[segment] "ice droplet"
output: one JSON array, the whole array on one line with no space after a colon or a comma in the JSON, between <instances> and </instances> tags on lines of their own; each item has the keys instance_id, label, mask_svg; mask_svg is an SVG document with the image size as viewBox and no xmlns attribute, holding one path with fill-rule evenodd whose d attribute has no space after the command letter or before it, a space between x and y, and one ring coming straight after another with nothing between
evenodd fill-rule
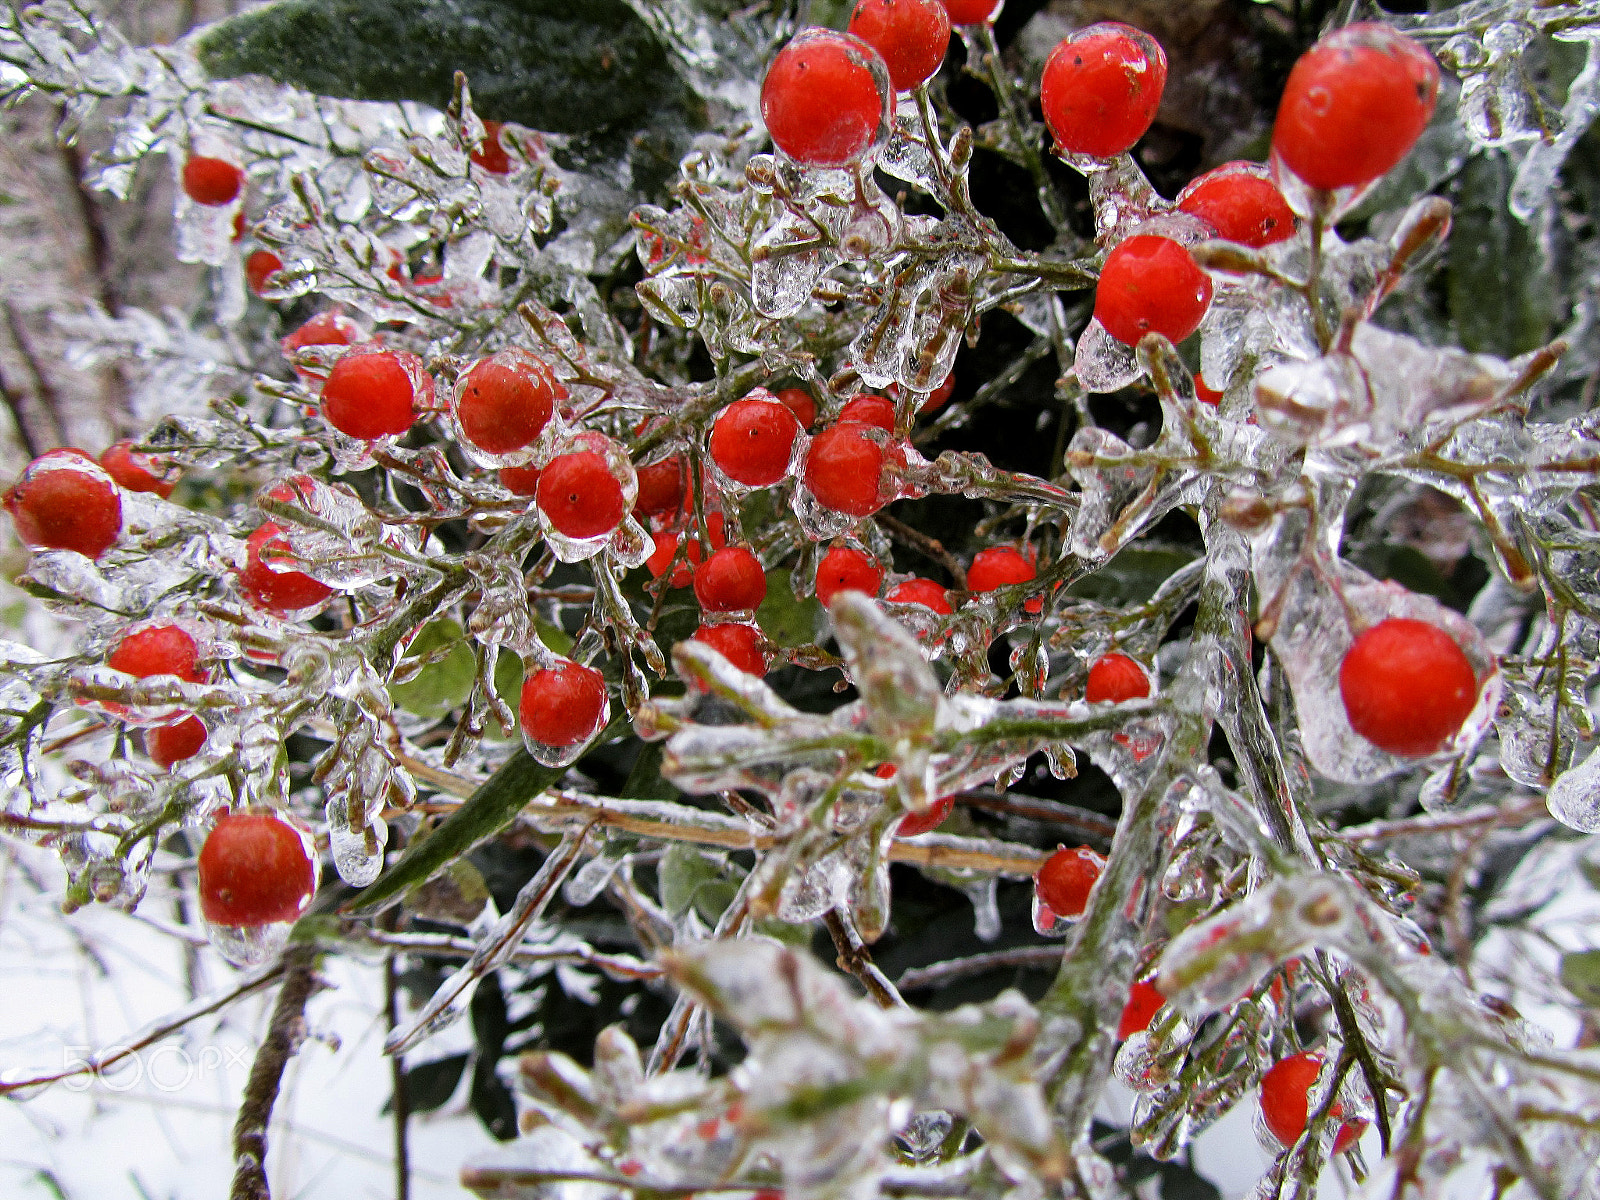
<instances>
[{"instance_id":1,"label":"ice droplet","mask_svg":"<svg viewBox=\"0 0 1600 1200\"><path fill-rule=\"evenodd\" d=\"M1569 769L1555 780L1547 795L1547 806L1552 816L1568 827L1583 833L1600 832L1600 747L1579 764Z\"/></svg>"},{"instance_id":2,"label":"ice droplet","mask_svg":"<svg viewBox=\"0 0 1600 1200\"><path fill-rule=\"evenodd\" d=\"M258 926L227 926L204 922L210 945L230 963L243 967L255 966L274 958L285 947L292 926L292 922L275 922Z\"/></svg>"},{"instance_id":3,"label":"ice droplet","mask_svg":"<svg viewBox=\"0 0 1600 1200\"><path fill-rule=\"evenodd\" d=\"M1092 394L1115 391L1135 381L1142 373L1134 349L1113 338L1096 317L1091 321L1079 339L1075 355L1074 372L1081 386Z\"/></svg>"}]
</instances>

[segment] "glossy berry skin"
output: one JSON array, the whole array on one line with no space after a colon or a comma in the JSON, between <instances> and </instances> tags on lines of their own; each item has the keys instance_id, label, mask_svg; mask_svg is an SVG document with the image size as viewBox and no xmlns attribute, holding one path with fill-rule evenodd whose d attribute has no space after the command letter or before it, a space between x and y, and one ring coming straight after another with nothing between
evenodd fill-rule
<instances>
[{"instance_id":1,"label":"glossy berry skin","mask_svg":"<svg viewBox=\"0 0 1600 1200\"><path fill-rule=\"evenodd\" d=\"M164 675L172 675L189 682L206 682L206 673L198 664L199 649L193 637L183 629L172 625L152 625L128 634L121 639L107 657L107 665L116 670L140 678Z\"/></svg>"},{"instance_id":2,"label":"glossy berry skin","mask_svg":"<svg viewBox=\"0 0 1600 1200\"><path fill-rule=\"evenodd\" d=\"M896 91L910 90L935 75L943 62L950 38L950 17L940 0L858 0L846 30L875 48L886 63L891 84Z\"/></svg>"},{"instance_id":3,"label":"glossy berry skin","mask_svg":"<svg viewBox=\"0 0 1600 1200\"><path fill-rule=\"evenodd\" d=\"M952 25L972 25L987 22L992 16L999 5L999 0L942 0Z\"/></svg>"},{"instance_id":4,"label":"glossy berry skin","mask_svg":"<svg viewBox=\"0 0 1600 1200\"><path fill-rule=\"evenodd\" d=\"M283 264L279 256L269 250L257 249L246 258L244 268L249 289L253 294L261 296L269 276L282 269Z\"/></svg>"},{"instance_id":5,"label":"glossy berry skin","mask_svg":"<svg viewBox=\"0 0 1600 1200\"><path fill-rule=\"evenodd\" d=\"M1179 192L1176 208L1204 221L1223 239L1258 249L1287 239L1294 234L1295 217L1287 202L1261 166L1251 163L1233 161L1195 178Z\"/></svg>"},{"instance_id":6,"label":"glossy berry skin","mask_svg":"<svg viewBox=\"0 0 1600 1200\"><path fill-rule=\"evenodd\" d=\"M891 435L894 431L896 413L894 403L886 397L868 394L855 397L843 406L837 418L839 422L853 422L880 428Z\"/></svg>"},{"instance_id":7,"label":"glossy berry skin","mask_svg":"<svg viewBox=\"0 0 1600 1200\"><path fill-rule=\"evenodd\" d=\"M1113 21L1077 30L1054 49L1043 68L1040 97L1044 118L1062 152L1110 159L1129 150L1150 127L1159 107L1167 73L1166 57L1159 44L1145 32Z\"/></svg>"},{"instance_id":8,"label":"glossy berry skin","mask_svg":"<svg viewBox=\"0 0 1600 1200\"><path fill-rule=\"evenodd\" d=\"M885 598L889 602L921 605L941 615L950 615L954 612L945 589L934 581L922 578L913 578L898 585L889 591Z\"/></svg>"},{"instance_id":9,"label":"glossy berry skin","mask_svg":"<svg viewBox=\"0 0 1600 1200\"><path fill-rule=\"evenodd\" d=\"M1201 402L1214 406L1218 406L1225 393L1209 386L1201 375L1196 374L1195 379L1195 388L1197 397Z\"/></svg>"},{"instance_id":10,"label":"glossy berry skin","mask_svg":"<svg viewBox=\"0 0 1600 1200\"><path fill-rule=\"evenodd\" d=\"M568 538L582 540L610 533L623 519L627 509L622 488L602 454L592 450L581 450L556 457L545 467L538 482L537 504L555 530Z\"/></svg>"},{"instance_id":11,"label":"glossy berry skin","mask_svg":"<svg viewBox=\"0 0 1600 1200\"><path fill-rule=\"evenodd\" d=\"M645 564L653 577L659 578L672 566L674 571L668 582L670 587L678 588L690 586L695 568L703 558L699 537L661 529L654 536L655 550ZM724 515L719 512L707 515L706 524L707 537L713 554L726 544ZM682 559L676 555L680 544L685 545Z\"/></svg>"},{"instance_id":12,"label":"glossy berry skin","mask_svg":"<svg viewBox=\"0 0 1600 1200\"><path fill-rule=\"evenodd\" d=\"M245 597L258 607L281 615L315 607L328 599L333 593L334 589L302 572L274 567L262 559L264 553L280 554L289 550L288 538L282 527L268 521L252 533L247 543L247 564L239 573L239 586Z\"/></svg>"},{"instance_id":13,"label":"glossy berry skin","mask_svg":"<svg viewBox=\"0 0 1600 1200\"><path fill-rule=\"evenodd\" d=\"M767 591L766 577L760 562L752 552L741 546L727 546L714 552L696 568L693 580L694 593L704 611L722 613L756 609L765 598Z\"/></svg>"},{"instance_id":14,"label":"glossy berry skin","mask_svg":"<svg viewBox=\"0 0 1600 1200\"><path fill-rule=\"evenodd\" d=\"M1135 235L1119 243L1107 256L1096 289L1094 315L1114 339L1134 347L1145 334L1158 331L1176 345L1194 332L1207 312L1212 298L1212 281L1181 244L1158 235Z\"/></svg>"},{"instance_id":15,"label":"glossy berry skin","mask_svg":"<svg viewBox=\"0 0 1600 1200\"><path fill-rule=\"evenodd\" d=\"M159 766L169 769L174 763L192 758L202 750L207 739L207 729L198 717L191 715L176 724L147 729L144 734L145 751L148 757Z\"/></svg>"},{"instance_id":16,"label":"glossy berry skin","mask_svg":"<svg viewBox=\"0 0 1600 1200\"><path fill-rule=\"evenodd\" d=\"M99 464L123 490L153 494L165 499L170 496L175 486L173 482L155 474L149 468L153 465L150 459L132 450L133 442L124 440L113 444L100 454Z\"/></svg>"},{"instance_id":17,"label":"glossy berry skin","mask_svg":"<svg viewBox=\"0 0 1600 1200\"><path fill-rule=\"evenodd\" d=\"M955 389L955 378L953 372L944 381L929 393L928 397L919 408L919 415L928 415L942 407L949 400Z\"/></svg>"},{"instance_id":18,"label":"glossy berry skin","mask_svg":"<svg viewBox=\"0 0 1600 1200\"><path fill-rule=\"evenodd\" d=\"M634 509L636 515L643 518L676 511L681 507L684 497L684 464L680 456L673 456L659 462L637 468L638 489Z\"/></svg>"},{"instance_id":19,"label":"glossy berry skin","mask_svg":"<svg viewBox=\"0 0 1600 1200\"><path fill-rule=\"evenodd\" d=\"M977 552L965 576L968 590L981 593L1029 581L1036 577L1035 567L1020 553L1012 547L996 547Z\"/></svg>"},{"instance_id":20,"label":"glossy berry skin","mask_svg":"<svg viewBox=\"0 0 1600 1200\"><path fill-rule=\"evenodd\" d=\"M728 406L717 418L709 439L710 454L720 470L730 479L749 487L770 487L787 475L795 441L801 431L800 424L787 406L774 400L742 399Z\"/></svg>"},{"instance_id":21,"label":"glossy berry skin","mask_svg":"<svg viewBox=\"0 0 1600 1200\"><path fill-rule=\"evenodd\" d=\"M1080 916L1085 909L1091 892L1104 867L1104 860L1085 846L1071 849L1062 848L1054 852L1041 867L1035 877L1035 891L1038 898L1056 917L1071 918Z\"/></svg>"},{"instance_id":22,"label":"glossy berry skin","mask_svg":"<svg viewBox=\"0 0 1600 1200\"><path fill-rule=\"evenodd\" d=\"M538 481L541 474L541 468L531 465L500 468L497 473L500 484L517 496L532 497L536 495Z\"/></svg>"},{"instance_id":23,"label":"glossy berry skin","mask_svg":"<svg viewBox=\"0 0 1600 1200\"><path fill-rule=\"evenodd\" d=\"M1478 679L1465 654L1451 636L1430 623L1407 618L1388 618L1360 634L1345 655L1339 671L1340 693L1352 728L1365 739L1389 753L1407 757L1423 757L1439 751L1459 729L1477 703Z\"/></svg>"},{"instance_id":24,"label":"glossy berry skin","mask_svg":"<svg viewBox=\"0 0 1600 1200\"><path fill-rule=\"evenodd\" d=\"M868 427L855 422L840 422L822 431L813 438L807 450L804 471L806 485L819 502L828 508L857 517L869 516L880 509L885 501L881 491L881 479L885 463L885 450L865 432Z\"/></svg>"},{"instance_id":25,"label":"glossy berry skin","mask_svg":"<svg viewBox=\"0 0 1600 1200\"><path fill-rule=\"evenodd\" d=\"M316 885L317 867L301 831L272 814L249 812L223 815L209 833L198 857L199 898L204 919L214 925L249 927L296 920L308 905Z\"/></svg>"},{"instance_id":26,"label":"glossy berry skin","mask_svg":"<svg viewBox=\"0 0 1600 1200\"><path fill-rule=\"evenodd\" d=\"M366 441L404 434L417 419L417 389L407 365L420 370L420 362L415 355L403 355L413 363L405 363L400 352L378 350L370 352L354 351L339 359L330 370L322 390L322 411L325 421L350 438Z\"/></svg>"},{"instance_id":27,"label":"glossy berry skin","mask_svg":"<svg viewBox=\"0 0 1600 1200\"><path fill-rule=\"evenodd\" d=\"M503 175L510 172L512 165L509 155L500 139L501 121L484 120L484 140L478 148L470 152L469 157L471 161L489 173Z\"/></svg>"},{"instance_id":28,"label":"glossy berry skin","mask_svg":"<svg viewBox=\"0 0 1600 1200\"><path fill-rule=\"evenodd\" d=\"M1150 694L1150 681L1144 670L1135 660L1124 654L1112 652L1099 659L1091 666L1086 684L1085 699L1090 703L1118 703L1129 700L1147 698Z\"/></svg>"},{"instance_id":29,"label":"glossy berry skin","mask_svg":"<svg viewBox=\"0 0 1600 1200\"><path fill-rule=\"evenodd\" d=\"M761 110L768 131L778 148L798 163L823 167L841 167L857 159L876 141L888 118L888 71L878 52L855 36L813 27L802 31L777 54L764 79L761 94Z\"/></svg>"},{"instance_id":30,"label":"glossy berry skin","mask_svg":"<svg viewBox=\"0 0 1600 1200\"><path fill-rule=\"evenodd\" d=\"M760 630L753 626L735 623L724 623L713 625L701 625L692 636L693 640L706 644L719 653L740 671L760 677L766 673L770 661L762 646L762 636Z\"/></svg>"},{"instance_id":31,"label":"glossy berry skin","mask_svg":"<svg viewBox=\"0 0 1600 1200\"><path fill-rule=\"evenodd\" d=\"M896 824L895 834L896 838L909 838L934 831L952 814L955 796L946 796L938 799L926 810L920 813L909 813Z\"/></svg>"},{"instance_id":32,"label":"glossy berry skin","mask_svg":"<svg viewBox=\"0 0 1600 1200\"><path fill-rule=\"evenodd\" d=\"M1323 1063L1322 1055L1311 1052L1301 1052L1277 1062L1261 1077L1260 1110L1267 1129L1285 1147L1292 1146L1304 1133L1308 1119L1308 1093L1320 1074Z\"/></svg>"},{"instance_id":33,"label":"glossy berry skin","mask_svg":"<svg viewBox=\"0 0 1600 1200\"><path fill-rule=\"evenodd\" d=\"M475 364L462 379L456 390L454 414L462 437L473 446L489 454L509 454L533 444L551 420L556 404L568 397L567 389L556 379L545 363L528 353L515 349L499 352Z\"/></svg>"},{"instance_id":34,"label":"glossy berry skin","mask_svg":"<svg viewBox=\"0 0 1600 1200\"><path fill-rule=\"evenodd\" d=\"M215 157L193 156L186 161L182 170L182 186L185 193L196 204L208 207L221 207L231 204L238 196L243 184L244 176L241 169L229 161Z\"/></svg>"},{"instance_id":35,"label":"glossy berry skin","mask_svg":"<svg viewBox=\"0 0 1600 1200\"><path fill-rule=\"evenodd\" d=\"M790 410L803 430L808 429L815 423L817 412L817 405L810 393L799 387L779 389L775 394L777 400Z\"/></svg>"},{"instance_id":36,"label":"glossy berry skin","mask_svg":"<svg viewBox=\"0 0 1600 1200\"><path fill-rule=\"evenodd\" d=\"M301 326L282 339L280 343L284 356L292 362L297 351L308 346L341 345L355 345L364 340L363 330L352 319L337 312L325 312L312 317ZM295 366L296 373L303 379L314 379L322 376L321 368Z\"/></svg>"},{"instance_id":37,"label":"glossy berry skin","mask_svg":"<svg viewBox=\"0 0 1600 1200\"><path fill-rule=\"evenodd\" d=\"M75 551L95 560L117 541L122 527L121 499L113 479L92 459L77 449L50 450L29 464L16 484L0 500L14 521L18 537L31 548Z\"/></svg>"},{"instance_id":38,"label":"glossy berry skin","mask_svg":"<svg viewBox=\"0 0 1600 1200\"><path fill-rule=\"evenodd\" d=\"M1162 994L1150 981L1136 981L1130 988L1129 995L1120 1019L1116 1040L1124 1040L1136 1033L1145 1031L1166 1002Z\"/></svg>"},{"instance_id":39,"label":"glossy berry skin","mask_svg":"<svg viewBox=\"0 0 1600 1200\"><path fill-rule=\"evenodd\" d=\"M882 568L873 558L864 552L853 548L836 546L827 551L818 565L815 587L816 598L826 608L838 593L848 590L859 591L869 596L876 596L884 578Z\"/></svg>"},{"instance_id":40,"label":"glossy berry skin","mask_svg":"<svg viewBox=\"0 0 1600 1200\"><path fill-rule=\"evenodd\" d=\"M607 693L603 676L596 670L567 660L554 667L535 671L524 680L520 696L519 715L522 728L532 741L549 746L573 746L588 740L598 728L606 707Z\"/></svg>"},{"instance_id":41,"label":"glossy berry skin","mask_svg":"<svg viewBox=\"0 0 1600 1200\"><path fill-rule=\"evenodd\" d=\"M1274 157L1310 187L1324 190L1363 185L1385 174L1403 159L1429 122L1437 100L1439 69L1431 54L1417 42L1385 24L1358 22L1328 34L1303 54L1290 72L1278 109L1272 140Z\"/></svg>"}]
</instances>

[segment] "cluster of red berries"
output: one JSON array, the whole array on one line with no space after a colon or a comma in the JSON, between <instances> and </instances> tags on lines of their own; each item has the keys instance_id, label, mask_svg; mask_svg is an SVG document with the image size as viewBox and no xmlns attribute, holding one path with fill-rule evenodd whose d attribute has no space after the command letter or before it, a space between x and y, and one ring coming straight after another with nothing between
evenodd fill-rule
<instances>
[{"instance_id":1,"label":"cluster of red berries","mask_svg":"<svg viewBox=\"0 0 1600 1200\"><path fill-rule=\"evenodd\" d=\"M1284 1147L1293 1146L1305 1132L1309 1117L1308 1093L1318 1080L1324 1064L1323 1055L1313 1052L1299 1052L1275 1063L1262 1077L1259 1102L1262 1122L1275 1140ZM1369 1123L1361 1117L1342 1121L1335 1136L1333 1152L1338 1155L1353 1147ZM1335 1120L1343 1117L1345 1109L1341 1103L1335 1102L1328 1111Z\"/></svg>"}]
</instances>

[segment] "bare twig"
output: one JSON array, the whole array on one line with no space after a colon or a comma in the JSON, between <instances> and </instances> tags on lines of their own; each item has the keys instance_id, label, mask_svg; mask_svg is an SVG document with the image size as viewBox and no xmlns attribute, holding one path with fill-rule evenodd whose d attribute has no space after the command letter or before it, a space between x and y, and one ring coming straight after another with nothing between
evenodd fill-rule
<instances>
[{"instance_id":1,"label":"bare twig","mask_svg":"<svg viewBox=\"0 0 1600 1200\"><path fill-rule=\"evenodd\" d=\"M403 1055L395 1054L390 1058L394 1143L395 1199L410 1200L409 1119L410 1114L408 1081ZM399 1022L398 976L394 955L389 955L384 962L385 1019L387 1030L392 1034ZM384 916L390 924L398 914L392 909Z\"/></svg>"},{"instance_id":2,"label":"bare twig","mask_svg":"<svg viewBox=\"0 0 1600 1200\"><path fill-rule=\"evenodd\" d=\"M952 981L992 970L1010 967L1052 969L1059 965L1064 952L1063 945L1033 946L990 952L940 962L904 971L897 983L902 991L941 986Z\"/></svg>"},{"instance_id":3,"label":"bare twig","mask_svg":"<svg viewBox=\"0 0 1600 1200\"><path fill-rule=\"evenodd\" d=\"M270 1189L265 1170L268 1127L284 1069L303 1039L305 1006L319 984L314 969L315 947L296 944L283 953L282 966L284 981L275 1004L266 1037L256 1054L233 1131L233 1150L236 1168L229 1200L270 1200Z\"/></svg>"},{"instance_id":4,"label":"bare twig","mask_svg":"<svg viewBox=\"0 0 1600 1200\"><path fill-rule=\"evenodd\" d=\"M838 965L856 978L880 1006L885 1008L908 1007L895 987L875 964L868 949L847 917L836 908L824 914L824 923L835 945Z\"/></svg>"},{"instance_id":5,"label":"bare twig","mask_svg":"<svg viewBox=\"0 0 1600 1200\"><path fill-rule=\"evenodd\" d=\"M966 590L965 567L937 540L893 517L879 512L874 518L878 524L896 540L915 550L944 567L951 576L957 589Z\"/></svg>"}]
</instances>

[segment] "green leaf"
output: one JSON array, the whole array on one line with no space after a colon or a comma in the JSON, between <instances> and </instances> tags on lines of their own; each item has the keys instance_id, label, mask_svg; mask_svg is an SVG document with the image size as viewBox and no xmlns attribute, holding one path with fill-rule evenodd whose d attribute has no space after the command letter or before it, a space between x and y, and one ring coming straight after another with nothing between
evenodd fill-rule
<instances>
[{"instance_id":1,"label":"green leaf","mask_svg":"<svg viewBox=\"0 0 1600 1200\"><path fill-rule=\"evenodd\" d=\"M1559 295L1556 264L1546 259L1537 233L1511 217L1507 208L1512 169L1503 153L1493 152L1472 158L1460 175L1448 254L1448 306L1463 349L1511 356L1537 348L1549 339L1554 325Z\"/></svg>"},{"instance_id":2,"label":"green leaf","mask_svg":"<svg viewBox=\"0 0 1600 1200\"><path fill-rule=\"evenodd\" d=\"M703 886L723 883L722 866L716 859L684 843L672 843L664 853L658 869L661 902L671 916L680 918L696 901L697 894Z\"/></svg>"},{"instance_id":3,"label":"green leaf","mask_svg":"<svg viewBox=\"0 0 1600 1200\"><path fill-rule=\"evenodd\" d=\"M791 583L789 571L780 569L767 572L767 596L756 611L757 623L770 640L780 645L794 647L817 642L824 634L826 627L826 613L814 597L800 598L796 596Z\"/></svg>"},{"instance_id":4,"label":"green leaf","mask_svg":"<svg viewBox=\"0 0 1600 1200\"><path fill-rule=\"evenodd\" d=\"M444 1058L407 1067L405 1074L409 1110L414 1113L425 1113L435 1111L447 1103L455 1091L469 1059L467 1051ZM392 1099L384 1105L384 1113L393 1112Z\"/></svg>"},{"instance_id":5,"label":"green leaf","mask_svg":"<svg viewBox=\"0 0 1600 1200\"><path fill-rule=\"evenodd\" d=\"M462 626L455 619L443 618L429 623L418 634L407 651L407 659L430 658L415 676L402 683L389 685L389 693L396 705L418 716L435 719L466 702L476 675L476 658Z\"/></svg>"},{"instance_id":6,"label":"green leaf","mask_svg":"<svg viewBox=\"0 0 1600 1200\"><path fill-rule=\"evenodd\" d=\"M1122 550L1106 567L1073 585L1068 591L1070 595L1108 605L1121 606L1145 602L1177 570L1192 561L1193 554L1171 549L1133 546Z\"/></svg>"},{"instance_id":7,"label":"green leaf","mask_svg":"<svg viewBox=\"0 0 1600 1200\"><path fill-rule=\"evenodd\" d=\"M1600 949L1569 952L1562 956L1559 973L1561 982L1586 1006L1600 1008Z\"/></svg>"},{"instance_id":8,"label":"green leaf","mask_svg":"<svg viewBox=\"0 0 1600 1200\"><path fill-rule=\"evenodd\" d=\"M585 134L608 128L634 129L667 109L683 110L688 94L654 34L621 0L302 0L283 0L214 25L199 42L200 62L214 78L259 74L324 95L379 101L416 100L444 109L452 97L454 71L466 72L479 113L556 133Z\"/></svg>"}]
</instances>

